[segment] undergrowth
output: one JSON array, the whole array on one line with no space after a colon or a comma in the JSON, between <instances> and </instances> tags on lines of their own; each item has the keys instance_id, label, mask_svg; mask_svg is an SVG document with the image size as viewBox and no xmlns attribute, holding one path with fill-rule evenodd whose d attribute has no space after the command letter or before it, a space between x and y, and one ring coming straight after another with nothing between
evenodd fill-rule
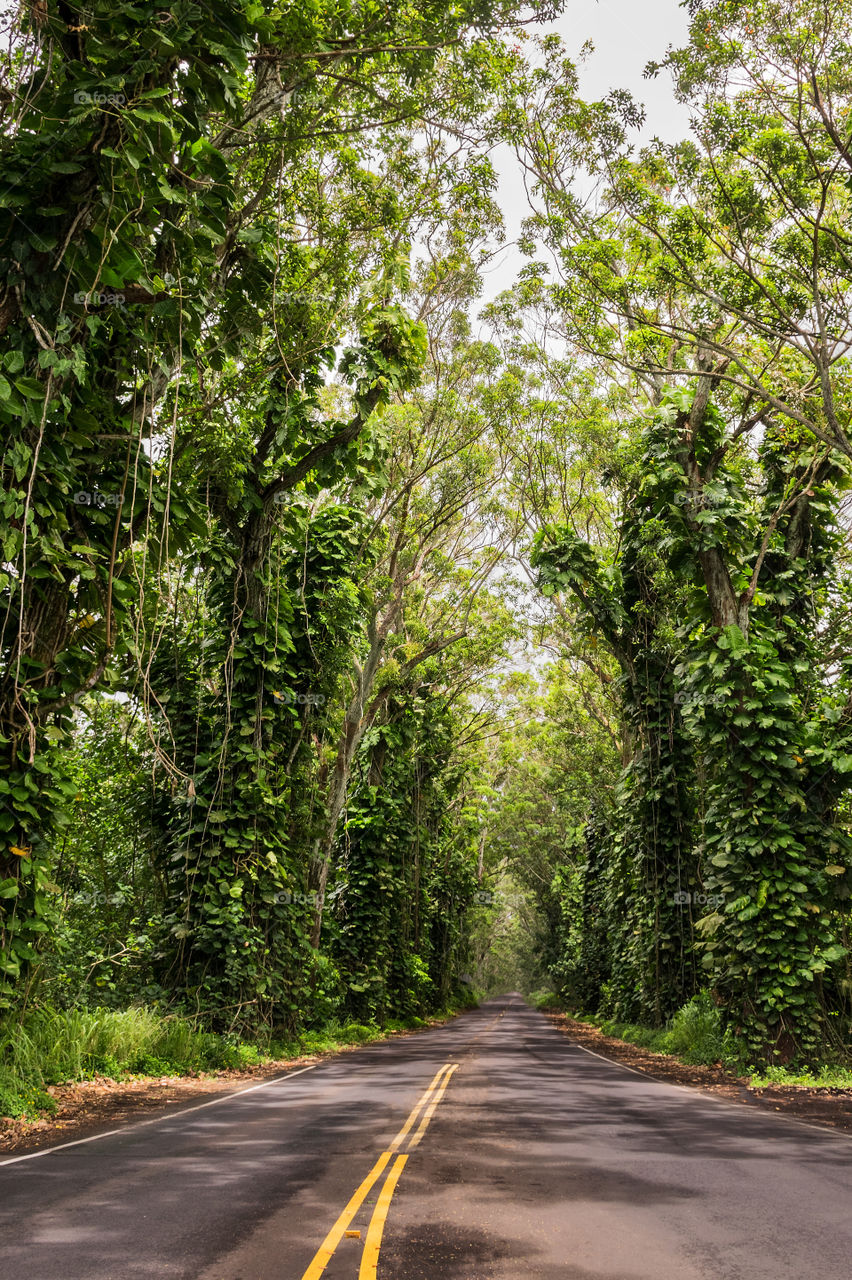
<instances>
[{"instance_id":1,"label":"undergrowth","mask_svg":"<svg viewBox=\"0 0 852 1280\"><path fill-rule=\"evenodd\" d=\"M826 1064L817 1071L808 1070L800 1071L777 1066L767 1066L751 1077L750 1083L752 1087L758 1088L773 1085L826 1088L852 1090L852 1069L840 1065Z\"/></svg>"},{"instance_id":2,"label":"undergrowth","mask_svg":"<svg viewBox=\"0 0 852 1280\"><path fill-rule=\"evenodd\" d=\"M0 1117L29 1117L57 1109L48 1086L101 1077L121 1080L134 1076L164 1076L249 1068L269 1062L333 1051L381 1039L392 1033L430 1025L418 1016L405 1021L389 1021L382 1027L351 1022L332 1022L324 1028L281 1040L272 1033L255 1043L198 1029L189 1019L159 1014L143 1006L123 1010L102 1008L58 1010L50 1008L35 1009L18 1018L7 1017L0 1025ZM434 1019L450 1016L456 1010L448 1009L433 1015Z\"/></svg>"},{"instance_id":3,"label":"undergrowth","mask_svg":"<svg viewBox=\"0 0 852 1280\"><path fill-rule=\"evenodd\" d=\"M720 1012L708 991L699 993L673 1015L665 1027L654 1029L631 1023L620 1022L599 1016L573 1012L571 1016L595 1026L605 1034L651 1051L671 1055L689 1065L720 1065L739 1074L743 1066L734 1038L730 1032L722 1028ZM539 1002L536 1007L555 1004L555 997L549 995L548 1000Z\"/></svg>"}]
</instances>

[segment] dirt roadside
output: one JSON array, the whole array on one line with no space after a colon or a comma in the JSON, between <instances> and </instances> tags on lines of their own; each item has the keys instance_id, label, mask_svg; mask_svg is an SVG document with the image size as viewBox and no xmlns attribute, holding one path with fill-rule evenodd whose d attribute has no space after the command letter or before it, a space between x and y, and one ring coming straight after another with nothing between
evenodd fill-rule
<instances>
[{"instance_id":1,"label":"dirt roadside","mask_svg":"<svg viewBox=\"0 0 852 1280\"><path fill-rule=\"evenodd\" d=\"M58 1104L56 1112L33 1120L0 1118L0 1155L16 1155L90 1136L137 1120L155 1116L248 1087L318 1061L319 1057L272 1062L261 1067L237 1071L224 1071L194 1076L141 1077L122 1081L101 1077L71 1084L49 1086L48 1091Z\"/></svg>"},{"instance_id":2,"label":"dirt roadside","mask_svg":"<svg viewBox=\"0 0 852 1280\"><path fill-rule=\"evenodd\" d=\"M596 1028L553 1010L546 1010L546 1015L554 1025L583 1047L666 1082L689 1086L714 1095L765 1110L784 1113L800 1120L852 1134L852 1089L795 1087L771 1085L763 1088L751 1088L746 1080L729 1074L720 1066L688 1066L670 1056L653 1052L605 1035Z\"/></svg>"}]
</instances>

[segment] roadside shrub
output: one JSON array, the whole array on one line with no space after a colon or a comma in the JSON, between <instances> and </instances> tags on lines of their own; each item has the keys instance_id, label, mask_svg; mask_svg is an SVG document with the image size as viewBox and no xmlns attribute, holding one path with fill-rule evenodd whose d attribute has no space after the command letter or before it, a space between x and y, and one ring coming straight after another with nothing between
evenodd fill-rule
<instances>
[{"instance_id":1,"label":"roadside shrub","mask_svg":"<svg viewBox=\"0 0 852 1280\"><path fill-rule=\"evenodd\" d=\"M179 1070L173 1062L149 1053L139 1055L131 1064L129 1070L134 1074L156 1077L169 1076L179 1074Z\"/></svg>"},{"instance_id":2,"label":"roadside shrub","mask_svg":"<svg viewBox=\"0 0 852 1280\"><path fill-rule=\"evenodd\" d=\"M48 1109L52 1100L45 1090L48 1085L101 1076L120 1079L124 1074L168 1075L220 1069L238 1069L259 1065L264 1059L258 1047L208 1032L197 1031L187 1019L164 1017L144 1007L126 1009L58 1010L47 1008L30 1011L20 1020L7 1019L0 1027L0 1114L11 1116L28 1114Z\"/></svg>"},{"instance_id":3,"label":"roadside shrub","mask_svg":"<svg viewBox=\"0 0 852 1280\"><path fill-rule=\"evenodd\" d=\"M599 1025L604 1034L619 1038L638 1047L658 1052L669 1052L665 1047L665 1032L659 1029L653 1029L630 1023L622 1023L604 1019Z\"/></svg>"},{"instance_id":4,"label":"roadside shrub","mask_svg":"<svg viewBox=\"0 0 852 1280\"><path fill-rule=\"evenodd\" d=\"M712 1065L720 1062L726 1065L736 1065L737 1051L730 1032L723 1030L720 1011L707 990L698 993L685 1005L674 1014L662 1038L663 1051L676 1055L688 1064Z\"/></svg>"},{"instance_id":5,"label":"roadside shrub","mask_svg":"<svg viewBox=\"0 0 852 1280\"><path fill-rule=\"evenodd\" d=\"M533 1008L540 1009L551 1008L560 1006L560 1002L556 992L549 990L543 989L531 993L525 997L527 1001Z\"/></svg>"},{"instance_id":6,"label":"roadside shrub","mask_svg":"<svg viewBox=\"0 0 852 1280\"><path fill-rule=\"evenodd\" d=\"M0 1076L0 1115L15 1118L27 1115L56 1111L57 1104L51 1095L44 1090L31 1085L23 1085L10 1074L3 1072Z\"/></svg>"},{"instance_id":7,"label":"roadside shrub","mask_svg":"<svg viewBox=\"0 0 852 1280\"><path fill-rule=\"evenodd\" d=\"M362 1024L355 1022L349 1022L342 1029L343 1039L351 1043L367 1043L370 1041L381 1037L382 1033L378 1027Z\"/></svg>"},{"instance_id":8,"label":"roadside shrub","mask_svg":"<svg viewBox=\"0 0 852 1280\"><path fill-rule=\"evenodd\" d=\"M232 1070L239 1070L262 1064L263 1058L256 1046L241 1042L224 1045L221 1054L221 1065Z\"/></svg>"}]
</instances>

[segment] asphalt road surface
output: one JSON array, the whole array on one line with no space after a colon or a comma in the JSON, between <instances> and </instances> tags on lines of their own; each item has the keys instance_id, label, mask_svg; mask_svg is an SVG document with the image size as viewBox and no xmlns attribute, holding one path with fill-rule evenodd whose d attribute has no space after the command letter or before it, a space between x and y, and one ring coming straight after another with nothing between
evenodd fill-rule
<instances>
[{"instance_id":1,"label":"asphalt road surface","mask_svg":"<svg viewBox=\"0 0 852 1280\"><path fill-rule=\"evenodd\" d=\"M0 1276L5 1280L130 1280L159 1276L195 1280L699 1280L847 1280L852 1274L852 1139L649 1079L582 1049L515 997L504 997L432 1030L358 1050L247 1091L124 1127L119 1132L0 1162Z\"/></svg>"}]
</instances>

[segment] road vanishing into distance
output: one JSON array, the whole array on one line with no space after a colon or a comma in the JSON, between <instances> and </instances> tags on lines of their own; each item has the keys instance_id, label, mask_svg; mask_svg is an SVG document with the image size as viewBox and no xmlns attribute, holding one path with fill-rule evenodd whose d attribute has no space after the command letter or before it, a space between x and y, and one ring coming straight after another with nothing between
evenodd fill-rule
<instances>
[{"instance_id":1,"label":"road vanishing into distance","mask_svg":"<svg viewBox=\"0 0 852 1280\"><path fill-rule=\"evenodd\" d=\"M852 1138L653 1080L582 1049L516 996L496 999L439 1027L357 1050L241 1092L132 1124L116 1132L0 1162L0 1275L5 1280L130 1280L159 1277L205 1280L567 1280L847 1280L852 1273Z\"/></svg>"}]
</instances>

